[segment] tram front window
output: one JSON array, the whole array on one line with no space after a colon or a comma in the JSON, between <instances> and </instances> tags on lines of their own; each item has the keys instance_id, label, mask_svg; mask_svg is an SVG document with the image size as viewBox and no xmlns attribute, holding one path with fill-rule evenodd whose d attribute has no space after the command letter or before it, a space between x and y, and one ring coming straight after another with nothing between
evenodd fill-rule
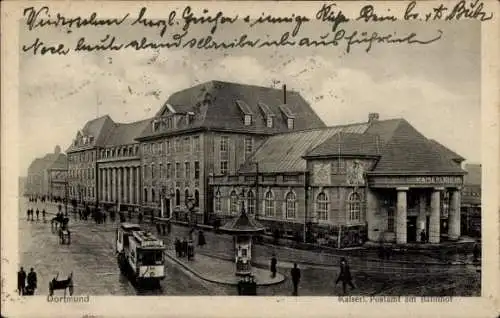
<instances>
[{"instance_id":1,"label":"tram front window","mask_svg":"<svg viewBox=\"0 0 500 318\"><path fill-rule=\"evenodd\" d=\"M138 262L139 261L140 265L148 266L155 265L159 265L163 264L163 251L142 251L140 254L139 258Z\"/></svg>"}]
</instances>

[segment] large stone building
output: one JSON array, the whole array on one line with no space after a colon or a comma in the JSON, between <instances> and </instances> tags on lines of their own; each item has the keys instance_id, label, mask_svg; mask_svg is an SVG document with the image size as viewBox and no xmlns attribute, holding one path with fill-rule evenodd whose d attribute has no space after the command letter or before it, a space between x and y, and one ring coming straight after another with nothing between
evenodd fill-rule
<instances>
[{"instance_id":1,"label":"large stone building","mask_svg":"<svg viewBox=\"0 0 500 318\"><path fill-rule=\"evenodd\" d=\"M114 127L114 123L108 115L91 120L86 123L82 129L78 131L72 143L66 152L68 156L68 174L69 196L72 201L84 204L97 203L97 193L96 170L99 151L104 148L106 139Z\"/></svg>"},{"instance_id":2,"label":"large stone building","mask_svg":"<svg viewBox=\"0 0 500 318\"><path fill-rule=\"evenodd\" d=\"M145 128L149 124L150 120L143 120L138 122L128 123L115 123L98 154L97 165L98 176L97 180L98 202L103 205L120 205L120 209L125 210L138 208L141 204L141 169L140 150L139 143L135 140Z\"/></svg>"},{"instance_id":3,"label":"large stone building","mask_svg":"<svg viewBox=\"0 0 500 318\"><path fill-rule=\"evenodd\" d=\"M139 144L134 140L144 129L150 120L146 120L130 123L116 123L107 115L92 120L86 123L82 130L78 131L72 144L67 151L69 162L69 193L71 199L81 203L90 204L120 204L124 207L137 207L141 204L140 189L140 174L139 170L140 156Z\"/></svg>"},{"instance_id":4,"label":"large stone building","mask_svg":"<svg viewBox=\"0 0 500 318\"><path fill-rule=\"evenodd\" d=\"M54 196L64 195L64 187L54 186L51 181L51 177L54 171L58 170L63 171L67 171L67 158L65 154L61 152L61 148L56 145L54 153L50 153L41 158L37 158L29 165L25 188L25 194L33 196L45 196L56 195Z\"/></svg>"},{"instance_id":5,"label":"large stone building","mask_svg":"<svg viewBox=\"0 0 500 318\"><path fill-rule=\"evenodd\" d=\"M270 88L215 81L211 81L175 93L169 98L138 139L141 143L142 154L141 158L143 205L158 208L163 204L166 217L185 218L186 206L189 199L194 201L197 222L209 222L212 208L212 200L207 194L207 182L209 174L234 174L250 155L270 136L281 133L325 126L306 101L296 92Z\"/></svg>"},{"instance_id":6,"label":"large stone building","mask_svg":"<svg viewBox=\"0 0 500 318\"><path fill-rule=\"evenodd\" d=\"M214 199L212 208L219 217L230 217L238 214L242 202L249 214L254 214L268 229L270 233L278 233L282 236L340 247L359 245L367 240L395 242L401 244L420 241L420 234L424 229L430 243L438 243L444 239L457 240L460 235L460 192L465 172L461 168L463 158L436 142L428 139L416 130L405 119L378 120L378 114L370 114L368 121L363 123L277 134L269 137L247 159L240 169L225 175L216 172L209 182Z\"/></svg>"}]
</instances>

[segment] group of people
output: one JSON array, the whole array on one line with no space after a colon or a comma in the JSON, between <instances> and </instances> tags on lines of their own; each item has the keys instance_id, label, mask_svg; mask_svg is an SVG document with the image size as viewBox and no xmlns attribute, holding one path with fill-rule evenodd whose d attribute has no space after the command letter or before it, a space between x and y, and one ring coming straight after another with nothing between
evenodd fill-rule
<instances>
[{"instance_id":1,"label":"group of people","mask_svg":"<svg viewBox=\"0 0 500 318\"><path fill-rule=\"evenodd\" d=\"M174 244L175 246L176 255L179 257L187 257L188 260L191 260L194 256L194 245L193 240L184 238L181 242L177 237Z\"/></svg>"},{"instance_id":2,"label":"group of people","mask_svg":"<svg viewBox=\"0 0 500 318\"><path fill-rule=\"evenodd\" d=\"M39 220L39 216L40 212L38 208L37 207L36 212L33 208L29 208L28 210L27 208L27 220L30 221L34 221L34 214L36 214L36 218L37 222ZM44 208L42 211L42 217L45 222L46 219L46 212Z\"/></svg>"},{"instance_id":3,"label":"group of people","mask_svg":"<svg viewBox=\"0 0 500 318\"><path fill-rule=\"evenodd\" d=\"M355 285L353 284L353 280L348 263L345 257L340 258L340 271L335 283L335 287L339 282L342 282L343 293L346 294L347 285L351 287L351 289L356 289ZM292 268L290 272L290 276L292 281L293 287L293 295L298 297L298 287L301 277L301 272L296 263L294 263ZM275 255L273 254L270 265L271 277L276 277L277 269L277 260Z\"/></svg>"},{"instance_id":4,"label":"group of people","mask_svg":"<svg viewBox=\"0 0 500 318\"><path fill-rule=\"evenodd\" d=\"M37 275L33 268L31 268L29 273L27 275L23 267L21 267L19 272L18 273L18 278L17 283L18 291L19 295L34 295L35 290L37 287Z\"/></svg>"}]
</instances>

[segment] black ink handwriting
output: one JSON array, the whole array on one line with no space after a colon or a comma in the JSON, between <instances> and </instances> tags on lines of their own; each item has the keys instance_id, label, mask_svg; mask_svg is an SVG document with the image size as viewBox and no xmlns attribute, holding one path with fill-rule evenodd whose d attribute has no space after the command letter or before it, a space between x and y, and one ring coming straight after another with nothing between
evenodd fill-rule
<instances>
[{"instance_id":1,"label":"black ink handwriting","mask_svg":"<svg viewBox=\"0 0 500 318\"><path fill-rule=\"evenodd\" d=\"M97 26L95 27L104 26L121 25L129 15L128 13L121 18L105 19L99 19L96 12L94 12L87 18L78 17L70 18L64 17L58 12L53 19L47 6L45 6L36 11L34 7L25 8L22 16L27 16L26 23L30 31L38 27L42 28L46 26L50 26L57 27L61 26L70 28L74 27L79 28L89 26Z\"/></svg>"},{"instance_id":2,"label":"black ink handwriting","mask_svg":"<svg viewBox=\"0 0 500 318\"><path fill-rule=\"evenodd\" d=\"M397 19L396 17L391 15L385 16L376 15L374 7L371 5L365 5L360 11L358 18L356 18L356 21L360 20L364 20L366 22L371 22L392 21L396 21Z\"/></svg>"},{"instance_id":3,"label":"black ink handwriting","mask_svg":"<svg viewBox=\"0 0 500 318\"><path fill-rule=\"evenodd\" d=\"M482 22L487 21L493 18L493 12L488 15L483 10L484 4L478 0L468 4L470 8L466 8L466 1L462 0L452 9L449 15L447 15L446 20L458 20L466 18L469 19L476 19Z\"/></svg>"},{"instance_id":4,"label":"black ink handwriting","mask_svg":"<svg viewBox=\"0 0 500 318\"><path fill-rule=\"evenodd\" d=\"M43 55L49 54L54 55L66 55L69 53L69 49L64 46L64 44L57 44L56 46L46 45L42 40L41 42L40 38L36 38L36 40L30 45L23 45L22 47L22 51L25 52L30 52L34 55L40 54Z\"/></svg>"},{"instance_id":5,"label":"black ink handwriting","mask_svg":"<svg viewBox=\"0 0 500 318\"><path fill-rule=\"evenodd\" d=\"M292 36L296 36L299 32L302 25L305 23L310 21L310 19L304 16L292 14L290 17L277 17L270 15L266 15L263 12L262 15L250 23L249 26L252 27L257 24L261 24L268 23L272 24L291 23L296 23L292 32ZM244 18L244 21L249 22L252 20L249 15Z\"/></svg>"},{"instance_id":6,"label":"black ink handwriting","mask_svg":"<svg viewBox=\"0 0 500 318\"><path fill-rule=\"evenodd\" d=\"M168 20L158 19L157 20L147 19L145 16L147 11L146 7L144 7L140 9L139 16L130 24L133 26L140 24L144 25L146 27L155 27L161 29L159 34L163 37L168 27L170 27L174 26L174 24L176 13L175 11L171 11L169 15Z\"/></svg>"},{"instance_id":7,"label":"black ink handwriting","mask_svg":"<svg viewBox=\"0 0 500 318\"><path fill-rule=\"evenodd\" d=\"M316 13L316 18L317 20L321 20L323 22L327 21L331 23L332 23L332 32L336 31L338 26L342 23L348 22L350 20L341 12L343 11L337 11L339 12L335 13L332 8L336 4L331 4L329 5L323 4L322 8Z\"/></svg>"},{"instance_id":8,"label":"black ink handwriting","mask_svg":"<svg viewBox=\"0 0 500 318\"><path fill-rule=\"evenodd\" d=\"M211 16L196 17L192 11L190 6L187 6L184 10L182 16L184 23L183 30L186 31L189 29L192 24L213 24L211 30L210 29L211 34L214 34L219 24L227 24L225 23L231 24L235 23L238 19L238 15L231 17L226 17L222 11L218 12L215 17ZM208 14L208 10L204 9L202 14Z\"/></svg>"}]
</instances>

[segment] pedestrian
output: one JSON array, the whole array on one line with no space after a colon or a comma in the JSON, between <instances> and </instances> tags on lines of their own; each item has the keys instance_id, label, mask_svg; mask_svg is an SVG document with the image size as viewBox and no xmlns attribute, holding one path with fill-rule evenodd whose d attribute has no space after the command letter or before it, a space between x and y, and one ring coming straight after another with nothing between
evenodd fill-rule
<instances>
[{"instance_id":1,"label":"pedestrian","mask_svg":"<svg viewBox=\"0 0 500 318\"><path fill-rule=\"evenodd\" d=\"M187 243L187 254L188 260L192 260L192 259L194 256L194 244L192 240L190 239Z\"/></svg>"},{"instance_id":2,"label":"pedestrian","mask_svg":"<svg viewBox=\"0 0 500 318\"><path fill-rule=\"evenodd\" d=\"M273 254L271 261L270 269L271 273L271 277L274 278L276 277L277 267L277 260L275 254Z\"/></svg>"},{"instance_id":3,"label":"pedestrian","mask_svg":"<svg viewBox=\"0 0 500 318\"><path fill-rule=\"evenodd\" d=\"M198 234L198 244L201 248L202 247L206 244L206 242L203 231L201 229Z\"/></svg>"},{"instance_id":4,"label":"pedestrian","mask_svg":"<svg viewBox=\"0 0 500 318\"><path fill-rule=\"evenodd\" d=\"M42 216L44 223L46 220L46 212L44 208L42 211Z\"/></svg>"},{"instance_id":5,"label":"pedestrian","mask_svg":"<svg viewBox=\"0 0 500 318\"><path fill-rule=\"evenodd\" d=\"M27 219L29 222L30 218L30 209L27 209L27 213L26 211L27 215Z\"/></svg>"},{"instance_id":6,"label":"pedestrian","mask_svg":"<svg viewBox=\"0 0 500 318\"><path fill-rule=\"evenodd\" d=\"M342 257L340 261L340 272L335 284L336 286L341 280L343 288L343 292L345 295L346 291L346 286L349 285L352 289L356 288L352 282L352 278L347 260L343 257Z\"/></svg>"},{"instance_id":7,"label":"pedestrian","mask_svg":"<svg viewBox=\"0 0 500 318\"><path fill-rule=\"evenodd\" d=\"M18 283L17 281L18 291L19 295L23 295L25 294L26 278L27 277L26 273L23 268L24 267L21 267L19 272L18 273Z\"/></svg>"},{"instance_id":8,"label":"pedestrian","mask_svg":"<svg viewBox=\"0 0 500 318\"><path fill-rule=\"evenodd\" d=\"M422 229L421 234L420 232L420 237L421 243L426 243L426 233L425 229Z\"/></svg>"},{"instance_id":9,"label":"pedestrian","mask_svg":"<svg viewBox=\"0 0 500 318\"><path fill-rule=\"evenodd\" d=\"M107 215L108 214L104 211L102 211L103 223L106 223Z\"/></svg>"},{"instance_id":10,"label":"pedestrian","mask_svg":"<svg viewBox=\"0 0 500 318\"><path fill-rule=\"evenodd\" d=\"M298 296L298 285L300 281L301 275L300 269L297 267L297 263L294 263L294 267L291 270L291 275L293 286L293 294L294 296Z\"/></svg>"},{"instance_id":11,"label":"pedestrian","mask_svg":"<svg viewBox=\"0 0 500 318\"><path fill-rule=\"evenodd\" d=\"M188 246L186 238L183 238L183 240L181 244L181 257L183 257L187 255L187 248Z\"/></svg>"},{"instance_id":12,"label":"pedestrian","mask_svg":"<svg viewBox=\"0 0 500 318\"><path fill-rule=\"evenodd\" d=\"M181 243L179 239L177 238L175 238L174 244L177 257L181 257Z\"/></svg>"},{"instance_id":13,"label":"pedestrian","mask_svg":"<svg viewBox=\"0 0 500 318\"><path fill-rule=\"evenodd\" d=\"M31 214L31 221L34 221L34 211L32 207L30 214Z\"/></svg>"},{"instance_id":14,"label":"pedestrian","mask_svg":"<svg viewBox=\"0 0 500 318\"><path fill-rule=\"evenodd\" d=\"M37 287L37 276L35 270L34 272L34 268L32 268L31 267L30 272L27 277L27 284L29 291L30 289L30 294L34 294L34 292Z\"/></svg>"},{"instance_id":15,"label":"pedestrian","mask_svg":"<svg viewBox=\"0 0 500 318\"><path fill-rule=\"evenodd\" d=\"M39 219L39 210L37 207L36 214L37 222Z\"/></svg>"}]
</instances>

